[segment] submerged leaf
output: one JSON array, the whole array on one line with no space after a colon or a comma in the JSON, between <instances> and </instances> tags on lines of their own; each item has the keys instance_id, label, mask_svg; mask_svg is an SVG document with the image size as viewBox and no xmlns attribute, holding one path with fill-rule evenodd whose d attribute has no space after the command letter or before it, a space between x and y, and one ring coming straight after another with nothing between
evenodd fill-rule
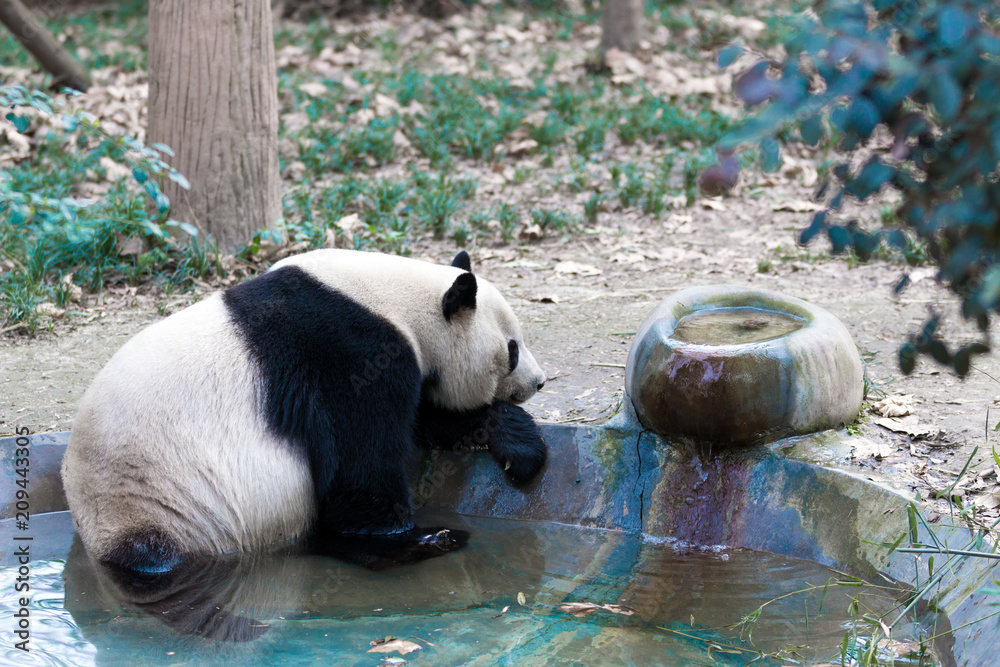
<instances>
[{"instance_id":1,"label":"submerged leaf","mask_svg":"<svg viewBox=\"0 0 1000 667\"><path fill-rule=\"evenodd\" d=\"M629 616L636 614L636 610L624 605L612 604L599 605L587 602L572 602L566 603L557 608L560 611L570 613L575 617L585 617L590 615L599 610L603 610L615 614Z\"/></svg>"},{"instance_id":2,"label":"submerged leaf","mask_svg":"<svg viewBox=\"0 0 1000 667\"><path fill-rule=\"evenodd\" d=\"M404 655L414 651L422 650L422 646L410 641L402 639L392 639L375 645L366 652L373 653L388 653L396 651Z\"/></svg>"},{"instance_id":3,"label":"submerged leaf","mask_svg":"<svg viewBox=\"0 0 1000 667\"><path fill-rule=\"evenodd\" d=\"M593 603L579 602L570 602L562 605L557 609L560 611L571 614L575 617L585 617L591 615L601 607Z\"/></svg>"}]
</instances>

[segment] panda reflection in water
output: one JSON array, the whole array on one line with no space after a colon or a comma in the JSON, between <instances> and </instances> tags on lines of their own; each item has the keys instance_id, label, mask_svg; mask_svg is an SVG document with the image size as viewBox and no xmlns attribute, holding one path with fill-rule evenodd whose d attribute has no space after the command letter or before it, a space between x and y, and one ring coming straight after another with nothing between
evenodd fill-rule
<instances>
[{"instance_id":1,"label":"panda reflection in water","mask_svg":"<svg viewBox=\"0 0 1000 667\"><path fill-rule=\"evenodd\" d=\"M62 468L65 491L77 530L90 554L105 565L146 575L168 572L187 558L253 550L311 533L319 550L372 567L418 560L459 548L468 536L458 531L418 529L413 522L408 475L415 442L448 447L479 428L489 433L488 449L515 485L530 482L546 463L547 451L532 418L518 406L543 386L545 376L526 347L514 312L493 285L476 277L463 250L449 267L388 255L341 250L318 250L282 260L261 276L212 296L149 327L127 342L100 372L82 399Z\"/></svg>"}]
</instances>

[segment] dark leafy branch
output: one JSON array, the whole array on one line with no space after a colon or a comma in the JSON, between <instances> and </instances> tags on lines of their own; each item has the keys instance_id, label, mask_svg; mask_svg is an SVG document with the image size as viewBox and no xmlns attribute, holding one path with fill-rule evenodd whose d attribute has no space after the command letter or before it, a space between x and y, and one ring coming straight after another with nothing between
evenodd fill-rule
<instances>
[{"instance_id":1,"label":"dark leafy branch","mask_svg":"<svg viewBox=\"0 0 1000 667\"><path fill-rule=\"evenodd\" d=\"M764 169L776 169L782 160L775 135L793 128L809 146L831 140L844 157L818 192L828 204L799 235L803 244L825 234L836 254L851 248L863 262L883 243L904 250L915 238L923 242L939 270L938 277L960 301L962 316L977 323L983 339L954 349L939 338L936 314L900 348L899 361L904 372L911 372L919 355L927 354L965 376L973 356L990 351L988 328L990 316L1000 310L1000 20L1000 6L990 0L833 0L820 3L815 14L802 17L787 44L784 62L759 61L734 79L734 92L753 113L721 140L721 151L757 141ZM882 191L895 191L900 196L895 225L870 230L843 213L846 197L863 203ZM743 49L735 45L721 51L720 64L728 67ZM904 277L895 288L900 292L908 282Z\"/></svg>"}]
</instances>

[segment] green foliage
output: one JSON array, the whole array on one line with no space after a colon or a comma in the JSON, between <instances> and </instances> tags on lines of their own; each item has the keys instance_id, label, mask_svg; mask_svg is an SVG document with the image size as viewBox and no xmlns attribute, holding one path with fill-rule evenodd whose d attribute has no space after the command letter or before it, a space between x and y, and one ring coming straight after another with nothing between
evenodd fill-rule
<instances>
[{"instance_id":1,"label":"green foliage","mask_svg":"<svg viewBox=\"0 0 1000 667\"><path fill-rule=\"evenodd\" d=\"M453 181L443 173L434 178L415 170L414 182L417 186L419 194L414 205L414 212L422 224L431 229L435 238L443 238L451 228L451 219L461 206L461 200L470 198L475 192L475 183L467 180Z\"/></svg>"},{"instance_id":2,"label":"green foliage","mask_svg":"<svg viewBox=\"0 0 1000 667\"><path fill-rule=\"evenodd\" d=\"M192 255L204 255L204 244L179 244L170 235L171 227L178 227L194 238L198 231L189 224L168 219L169 202L158 184L165 177L187 188L187 180L163 161L160 155L172 153L168 147L154 144L150 149L132 137L110 134L90 114L80 110L66 110L46 94L19 86L0 87L0 106L9 109L5 116L20 132L34 131L38 144L29 160L0 172L0 260L10 268L0 273L0 328L35 328L37 322L36 306L46 300L65 305L70 284L97 291L114 275L131 284L159 273L176 282L202 276L211 269ZM131 179L117 180L102 198L92 202L73 195L89 172L103 172L102 157L130 168ZM141 251L123 253L120 243L129 237L143 241Z\"/></svg>"},{"instance_id":3,"label":"green foliage","mask_svg":"<svg viewBox=\"0 0 1000 667\"><path fill-rule=\"evenodd\" d=\"M640 139L655 145L676 145L683 141L690 141L700 144L714 144L731 126L731 119L705 106L704 102L693 101L693 105L705 107L693 113L688 110L692 105L680 107L661 97L645 93L637 102L621 110L621 122L616 125L616 130L623 142L630 144Z\"/></svg>"},{"instance_id":4,"label":"green foliage","mask_svg":"<svg viewBox=\"0 0 1000 667\"><path fill-rule=\"evenodd\" d=\"M496 218L499 222L503 239L508 241L513 239L520 217L520 210L516 205L507 202L503 202L497 207L496 214Z\"/></svg>"},{"instance_id":5,"label":"green foliage","mask_svg":"<svg viewBox=\"0 0 1000 667\"><path fill-rule=\"evenodd\" d=\"M776 67L762 60L734 80L734 91L751 109L760 109L722 140L723 148L758 140L764 167L780 165L779 147L772 137L793 127L810 146L828 137L846 157L833 168L827 209L816 214L801 236L802 244L824 234L838 253L850 250L864 262L883 244L911 253L916 238L939 268L938 278L960 299L963 316L976 322L984 339L952 350L937 334L939 319L935 315L900 350L900 366L909 373L922 353L966 375L972 356L989 350L986 334L990 315L1000 308L1000 6L990 0L939 0L930 2L834 0L819 7L817 15L803 16L786 42L787 58ZM895 192L901 201L893 216L881 216L886 226L870 230L840 214L847 197L863 203L884 192Z\"/></svg>"},{"instance_id":6,"label":"green foliage","mask_svg":"<svg viewBox=\"0 0 1000 667\"><path fill-rule=\"evenodd\" d=\"M555 230L564 231L572 230L579 222L579 218L565 211L554 209L533 209L531 213L532 222L538 225L543 232L547 232Z\"/></svg>"},{"instance_id":7,"label":"green foliage","mask_svg":"<svg viewBox=\"0 0 1000 667\"><path fill-rule=\"evenodd\" d=\"M631 207L639 203L642 199L646 191L646 185L644 172L636 168L632 162L625 165L624 172L625 182L619 190L619 198L623 206L627 207Z\"/></svg>"},{"instance_id":8,"label":"green foliage","mask_svg":"<svg viewBox=\"0 0 1000 667\"><path fill-rule=\"evenodd\" d=\"M584 220L589 224L595 224L597 221L601 203L604 198L601 192L593 192L589 198L583 203L584 213Z\"/></svg>"}]
</instances>

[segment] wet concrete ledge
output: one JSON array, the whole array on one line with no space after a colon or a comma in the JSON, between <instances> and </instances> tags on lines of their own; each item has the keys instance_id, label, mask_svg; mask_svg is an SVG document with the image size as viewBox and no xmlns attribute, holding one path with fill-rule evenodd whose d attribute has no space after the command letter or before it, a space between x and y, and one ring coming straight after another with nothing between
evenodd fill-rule
<instances>
[{"instance_id":1,"label":"wet concrete ledge","mask_svg":"<svg viewBox=\"0 0 1000 667\"><path fill-rule=\"evenodd\" d=\"M422 458L414 489L417 506L453 510L467 515L553 522L634 532L678 540L681 544L741 547L806 559L878 580L882 576L904 583L926 578L926 557L918 563L912 554L890 553L877 543L892 543L909 528L906 497L849 473L793 458L795 452L809 448L772 446L708 453L665 443L626 417L616 424L600 427L543 424L542 431L551 451L546 472L528 488L515 489L506 482L502 472L485 452L431 452ZM1000 642L995 619L963 627L995 610L996 600L977 592L1000 575L996 562L968 557L956 566L932 602L947 615L954 632L952 650L957 666L991 664ZM29 493L32 515L67 510L58 472L69 433L30 435ZM6 559L14 527L17 438L0 438L3 461L0 491L4 520L0 522L0 558ZM36 535L33 549L36 558L65 557L73 536L56 530L52 535ZM935 526L936 539L961 549L973 535L964 527ZM921 525L920 541L931 541ZM939 569L946 557L936 557Z\"/></svg>"}]
</instances>

